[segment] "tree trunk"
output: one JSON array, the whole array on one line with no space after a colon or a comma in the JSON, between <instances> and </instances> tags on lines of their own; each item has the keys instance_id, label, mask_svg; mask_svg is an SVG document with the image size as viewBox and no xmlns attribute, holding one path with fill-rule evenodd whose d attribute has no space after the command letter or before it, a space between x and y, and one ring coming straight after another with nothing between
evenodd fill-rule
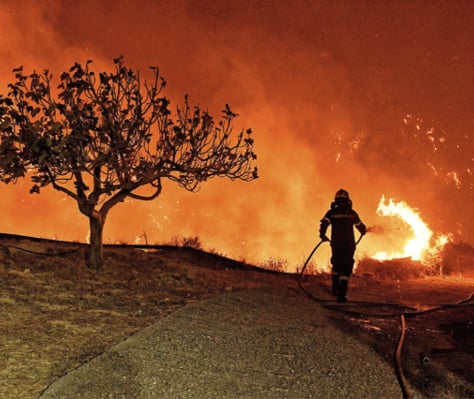
<instances>
[{"instance_id":1,"label":"tree trunk","mask_svg":"<svg viewBox=\"0 0 474 399\"><path fill-rule=\"evenodd\" d=\"M104 223L103 219L99 214L95 212L95 214L89 217L90 227L90 240L89 251L88 268L98 271L102 270L103 266L103 229Z\"/></svg>"}]
</instances>

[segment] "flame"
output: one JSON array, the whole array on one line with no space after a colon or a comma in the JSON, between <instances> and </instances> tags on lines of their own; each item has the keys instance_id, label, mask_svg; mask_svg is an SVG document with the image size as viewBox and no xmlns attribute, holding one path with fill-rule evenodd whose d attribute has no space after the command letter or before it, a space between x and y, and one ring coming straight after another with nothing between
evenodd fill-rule
<instances>
[{"instance_id":1,"label":"flame","mask_svg":"<svg viewBox=\"0 0 474 399\"><path fill-rule=\"evenodd\" d=\"M382 194L377 210L377 214L384 216L389 216L398 218L408 225L412 233L412 237L407 239L402 252L378 252L372 257L379 260L398 258L410 258L414 260L426 261L428 258L433 257L440 253L444 246L449 240L449 235L439 235L433 239L433 233L428 226L422 219L417 211L412 208L404 201L396 202L392 199L386 200Z\"/></svg>"}]
</instances>

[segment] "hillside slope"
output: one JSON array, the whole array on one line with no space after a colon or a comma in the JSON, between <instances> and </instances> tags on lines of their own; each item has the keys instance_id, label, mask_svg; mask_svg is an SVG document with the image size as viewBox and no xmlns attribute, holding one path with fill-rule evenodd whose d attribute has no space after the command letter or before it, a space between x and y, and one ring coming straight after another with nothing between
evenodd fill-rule
<instances>
[{"instance_id":1,"label":"hillside slope","mask_svg":"<svg viewBox=\"0 0 474 399\"><path fill-rule=\"evenodd\" d=\"M379 353L391 367L400 332L399 313L416 311L407 317L407 334L402 354L402 361L405 374L411 385L431 398L472 397L474 393L472 378L474 371L473 358L472 291L473 279L436 277L399 281L374 279L367 275L355 275L351 281L348 305L339 305L332 302L328 292L328 275L304 276L302 287L298 287L298 276L267 271L212 254L190 248L158 247L148 251L125 247L105 247L105 271L95 274L84 267L85 245L7 235L0 235L0 303L3 318L0 327L1 346L5 354L0 361L0 398L36 398L53 381L88 362L119 342L188 304L195 303L226 293L265 288L301 293L303 287L310 298L328 309L334 326L353 336ZM466 299L461 305L437 307L444 304L454 304Z\"/></svg>"}]
</instances>

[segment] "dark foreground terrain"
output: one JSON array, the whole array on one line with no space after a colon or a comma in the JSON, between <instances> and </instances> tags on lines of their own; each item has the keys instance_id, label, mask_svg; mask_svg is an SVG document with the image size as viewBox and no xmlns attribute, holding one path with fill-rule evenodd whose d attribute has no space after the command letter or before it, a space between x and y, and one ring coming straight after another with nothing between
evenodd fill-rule
<instances>
[{"instance_id":1,"label":"dark foreground terrain","mask_svg":"<svg viewBox=\"0 0 474 399\"><path fill-rule=\"evenodd\" d=\"M402 314L405 322L405 336L399 359L409 387L430 398L474 398L473 376L474 372L473 279L464 277L422 277L407 279L399 277L379 279L367 272L355 275L351 281L349 303L342 305L334 303L328 295L328 277L324 275L307 275L300 281L298 276L267 271L212 254L190 248L164 247L147 251L126 247L106 247L105 252L106 265L101 273L93 273L85 267L84 258L86 247L76 243L66 243L3 235L0 239L0 306L2 318L0 324L1 355L0 364L0 399L37 398L50 384L101 354L112 346L190 303L195 303L227 293L253 289L273 289L304 294L328 310L334 326L372 348L392 367L396 368L395 353L400 344Z\"/></svg>"}]
</instances>

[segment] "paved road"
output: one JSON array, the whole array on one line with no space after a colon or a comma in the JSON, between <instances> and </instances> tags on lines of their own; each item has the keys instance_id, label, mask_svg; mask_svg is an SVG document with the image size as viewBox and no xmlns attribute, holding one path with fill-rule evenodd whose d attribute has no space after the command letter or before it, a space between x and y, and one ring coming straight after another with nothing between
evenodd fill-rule
<instances>
[{"instance_id":1,"label":"paved road","mask_svg":"<svg viewBox=\"0 0 474 399\"><path fill-rule=\"evenodd\" d=\"M335 327L328 311L299 292L268 290L251 290L229 293L213 299L189 305L123 341L100 356L58 380L45 391L39 399L74 399L78 398L97 399L107 398L120 399L196 399L270 398L275 399L336 398L395 399L403 397L392 366L386 363L371 349Z\"/></svg>"}]
</instances>

